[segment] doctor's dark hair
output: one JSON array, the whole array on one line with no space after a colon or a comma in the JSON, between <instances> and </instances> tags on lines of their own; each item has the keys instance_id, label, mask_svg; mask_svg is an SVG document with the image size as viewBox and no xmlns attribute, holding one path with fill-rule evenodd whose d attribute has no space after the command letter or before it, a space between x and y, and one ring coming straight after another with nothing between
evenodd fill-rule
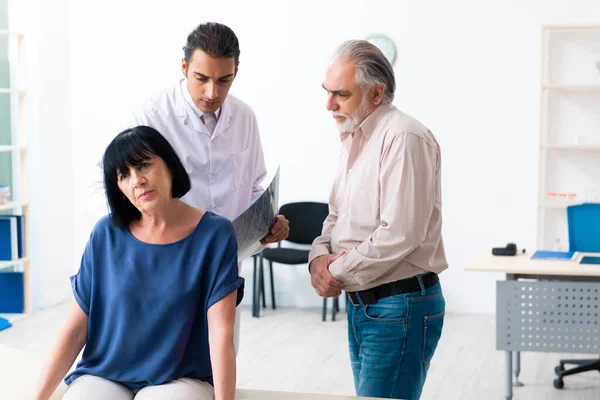
<instances>
[{"instance_id":1,"label":"doctor's dark hair","mask_svg":"<svg viewBox=\"0 0 600 400\"><path fill-rule=\"evenodd\" d=\"M189 64L195 50L200 49L212 58L234 58L236 67L239 63L240 49L238 39L234 32L226 25L214 22L209 22L198 25L188 36L186 43L183 48L185 61Z\"/></svg>"},{"instance_id":2,"label":"doctor's dark hair","mask_svg":"<svg viewBox=\"0 0 600 400\"><path fill-rule=\"evenodd\" d=\"M154 156L161 158L169 169L172 179L171 194L173 198L182 198L191 188L190 179L177 154L167 140L156 129L146 126L138 126L126 130L117 135L106 148L102 161L104 180L107 202L112 223L117 227L126 227L134 220L138 220L142 217L140 212L121 191L118 186L118 173L128 171L130 167L135 167Z\"/></svg>"}]
</instances>

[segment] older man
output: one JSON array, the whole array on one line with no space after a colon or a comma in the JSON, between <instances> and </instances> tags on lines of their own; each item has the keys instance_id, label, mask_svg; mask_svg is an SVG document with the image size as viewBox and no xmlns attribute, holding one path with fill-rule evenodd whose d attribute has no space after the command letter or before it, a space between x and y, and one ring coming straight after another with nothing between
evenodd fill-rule
<instances>
[{"instance_id":1,"label":"older man","mask_svg":"<svg viewBox=\"0 0 600 400\"><path fill-rule=\"evenodd\" d=\"M338 297L343 289L348 292L348 334L350 355L357 395L387 398L419 399L431 360L441 334L445 310L445 303L438 276L447 266L442 239L440 149L432 133L423 124L392 106L396 81L391 64L375 46L365 41L349 41L340 46L327 70L323 86L327 94L326 108L332 113L340 133L342 149L336 178L330 196L330 212L324 224L322 234L314 241L309 259L312 285L322 297Z\"/></svg>"}]
</instances>

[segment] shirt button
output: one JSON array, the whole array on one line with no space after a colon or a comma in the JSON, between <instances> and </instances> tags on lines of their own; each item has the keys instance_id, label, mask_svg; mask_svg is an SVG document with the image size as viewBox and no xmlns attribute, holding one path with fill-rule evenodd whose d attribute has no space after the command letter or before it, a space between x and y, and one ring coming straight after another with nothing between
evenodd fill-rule
<instances>
[{"instance_id":1,"label":"shirt button","mask_svg":"<svg viewBox=\"0 0 600 400\"><path fill-rule=\"evenodd\" d=\"M349 171L349 173L352 173L352 168L350 168Z\"/></svg>"}]
</instances>

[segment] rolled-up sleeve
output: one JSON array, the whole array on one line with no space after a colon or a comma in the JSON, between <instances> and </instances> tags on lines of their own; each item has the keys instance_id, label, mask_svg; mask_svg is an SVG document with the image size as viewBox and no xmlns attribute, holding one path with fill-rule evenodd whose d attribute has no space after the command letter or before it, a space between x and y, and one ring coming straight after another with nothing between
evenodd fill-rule
<instances>
[{"instance_id":1,"label":"rolled-up sleeve","mask_svg":"<svg viewBox=\"0 0 600 400\"><path fill-rule=\"evenodd\" d=\"M87 244L81 260L80 267L77 274L71 276L70 279L73 294L76 301L84 313L89 316L93 274L92 275L94 255L92 241L92 237L91 237Z\"/></svg>"},{"instance_id":2,"label":"rolled-up sleeve","mask_svg":"<svg viewBox=\"0 0 600 400\"><path fill-rule=\"evenodd\" d=\"M396 134L382 154L379 178L380 192L380 225L364 241L331 264L330 271L333 277L347 285L365 285L386 273L414 250L425 240L435 201L437 158L437 148L419 136L408 133Z\"/></svg>"},{"instance_id":3,"label":"rolled-up sleeve","mask_svg":"<svg viewBox=\"0 0 600 400\"><path fill-rule=\"evenodd\" d=\"M215 274L214 282L211 289L206 308L207 310L213 305L237 289L237 294L236 305L240 304L242 300L244 291L244 278L239 276L237 251L238 246L232 226L228 226L227 230L224 234L224 243L223 248L219 252L218 261L215 265L219 268L212 272Z\"/></svg>"}]
</instances>

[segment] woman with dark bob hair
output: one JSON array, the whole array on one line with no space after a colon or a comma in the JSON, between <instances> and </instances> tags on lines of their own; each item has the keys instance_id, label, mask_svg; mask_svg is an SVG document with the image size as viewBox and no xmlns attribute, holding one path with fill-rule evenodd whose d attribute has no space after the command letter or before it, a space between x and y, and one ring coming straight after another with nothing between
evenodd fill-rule
<instances>
[{"instance_id":1,"label":"woman with dark bob hair","mask_svg":"<svg viewBox=\"0 0 600 400\"><path fill-rule=\"evenodd\" d=\"M110 214L99 220L92 232L83 255L79 271L71 279L74 298L70 313L44 370L36 399L48 399L72 365L85 344L81 360L64 381L69 385L64 400L179 399L235 399L236 366L233 336L235 309L242 297L244 280L238 274L236 240L231 222L223 217L188 205L179 199L190 190L190 179L173 148L159 132L147 126L139 126L120 133L108 146L103 157L104 181Z\"/></svg>"}]
</instances>

